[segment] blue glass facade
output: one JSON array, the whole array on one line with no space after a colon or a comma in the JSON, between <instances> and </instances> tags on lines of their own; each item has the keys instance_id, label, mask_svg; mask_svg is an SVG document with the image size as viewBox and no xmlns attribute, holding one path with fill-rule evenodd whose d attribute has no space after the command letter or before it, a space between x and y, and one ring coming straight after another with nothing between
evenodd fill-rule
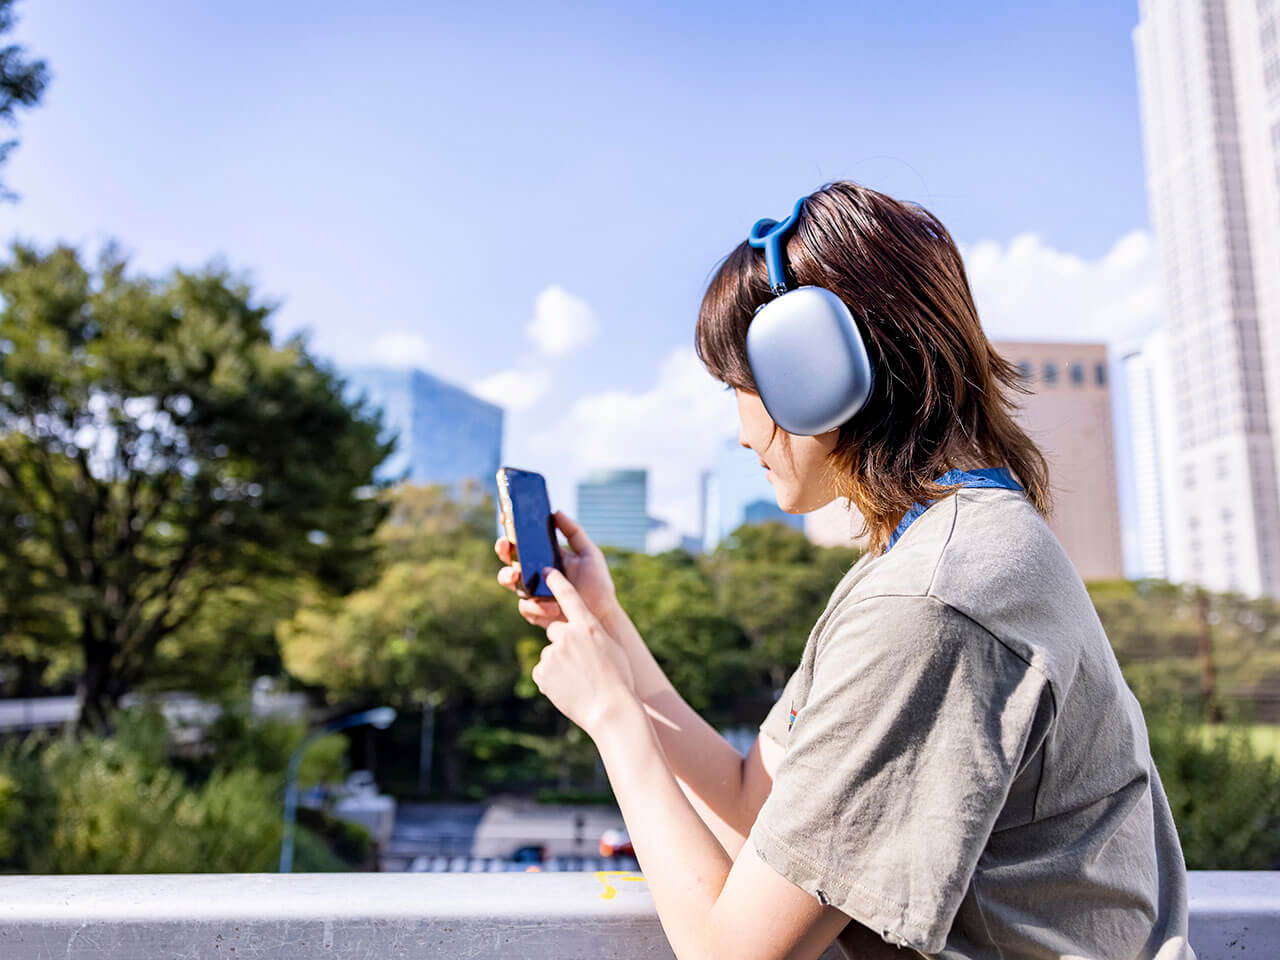
<instances>
[{"instance_id":1,"label":"blue glass facade","mask_svg":"<svg viewBox=\"0 0 1280 960\"><path fill-rule=\"evenodd\" d=\"M396 479L419 485L443 484L457 497L468 479L477 481L497 501L495 474L501 464L503 409L437 377L419 370L378 367L358 367L343 370L349 402L363 395L369 404L382 410L384 429L398 437L397 450L383 463L378 474L380 479Z\"/></svg>"},{"instance_id":2,"label":"blue glass facade","mask_svg":"<svg viewBox=\"0 0 1280 960\"><path fill-rule=\"evenodd\" d=\"M647 471L640 469L602 470L590 473L577 487L577 520L596 544L613 546L641 552L645 551L647 535L650 525L647 513Z\"/></svg>"}]
</instances>

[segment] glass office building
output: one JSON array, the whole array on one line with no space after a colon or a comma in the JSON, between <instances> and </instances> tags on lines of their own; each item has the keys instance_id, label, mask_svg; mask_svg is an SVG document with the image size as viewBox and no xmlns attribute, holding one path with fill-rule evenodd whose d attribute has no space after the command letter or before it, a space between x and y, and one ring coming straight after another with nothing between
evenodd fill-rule
<instances>
[{"instance_id":1,"label":"glass office building","mask_svg":"<svg viewBox=\"0 0 1280 960\"><path fill-rule=\"evenodd\" d=\"M595 470L577 485L577 519L595 543L602 546L607 545L642 552L646 550L646 540L650 525L647 513L647 471L643 469Z\"/></svg>"},{"instance_id":2,"label":"glass office building","mask_svg":"<svg viewBox=\"0 0 1280 960\"><path fill-rule=\"evenodd\" d=\"M379 479L393 479L420 485L437 484L446 485L454 496L460 495L467 480L478 481L496 502L496 472L501 464L503 409L470 394L466 390L420 370L379 367L359 367L344 370L347 399L353 400L363 395L368 404L381 410L385 429L399 438L395 452L379 468Z\"/></svg>"}]
</instances>

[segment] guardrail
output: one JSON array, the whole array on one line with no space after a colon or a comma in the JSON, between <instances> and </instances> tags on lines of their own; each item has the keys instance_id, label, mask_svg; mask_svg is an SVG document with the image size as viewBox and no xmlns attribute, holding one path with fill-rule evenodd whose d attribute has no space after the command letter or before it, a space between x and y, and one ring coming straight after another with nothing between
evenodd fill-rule
<instances>
[{"instance_id":1,"label":"guardrail","mask_svg":"<svg viewBox=\"0 0 1280 960\"><path fill-rule=\"evenodd\" d=\"M658 922L649 890L638 872L606 871L574 874L299 874L51 876L0 876L0 957L10 960L159 960L167 958L237 960L468 958L552 958L556 960L673 957ZM1191 942L1200 960L1280 957L1280 872L1199 872L1190 874Z\"/></svg>"}]
</instances>

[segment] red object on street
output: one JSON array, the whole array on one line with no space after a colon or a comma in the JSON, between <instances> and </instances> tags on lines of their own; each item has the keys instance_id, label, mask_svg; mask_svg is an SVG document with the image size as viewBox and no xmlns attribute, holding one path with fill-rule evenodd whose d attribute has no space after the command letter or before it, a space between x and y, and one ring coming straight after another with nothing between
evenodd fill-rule
<instances>
[{"instance_id":1,"label":"red object on street","mask_svg":"<svg viewBox=\"0 0 1280 960\"><path fill-rule=\"evenodd\" d=\"M628 834L625 830L610 829L605 831L600 838L599 847L599 852L602 857L629 856L634 856L634 849Z\"/></svg>"}]
</instances>

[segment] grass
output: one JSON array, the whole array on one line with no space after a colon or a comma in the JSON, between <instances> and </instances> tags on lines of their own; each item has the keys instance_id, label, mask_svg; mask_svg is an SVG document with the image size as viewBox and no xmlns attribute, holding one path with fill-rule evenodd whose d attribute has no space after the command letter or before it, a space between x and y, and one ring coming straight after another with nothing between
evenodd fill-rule
<instances>
[{"instance_id":1,"label":"grass","mask_svg":"<svg viewBox=\"0 0 1280 960\"><path fill-rule=\"evenodd\" d=\"M1247 724L1242 726L1247 732L1248 738L1254 750L1261 756L1269 756L1280 764L1280 725L1270 724ZM1223 735L1236 727L1230 724L1218 725L1202 724L1198 726L1205 743L1211 742L1214 737Z\"/></svg>"}]
</instances>

